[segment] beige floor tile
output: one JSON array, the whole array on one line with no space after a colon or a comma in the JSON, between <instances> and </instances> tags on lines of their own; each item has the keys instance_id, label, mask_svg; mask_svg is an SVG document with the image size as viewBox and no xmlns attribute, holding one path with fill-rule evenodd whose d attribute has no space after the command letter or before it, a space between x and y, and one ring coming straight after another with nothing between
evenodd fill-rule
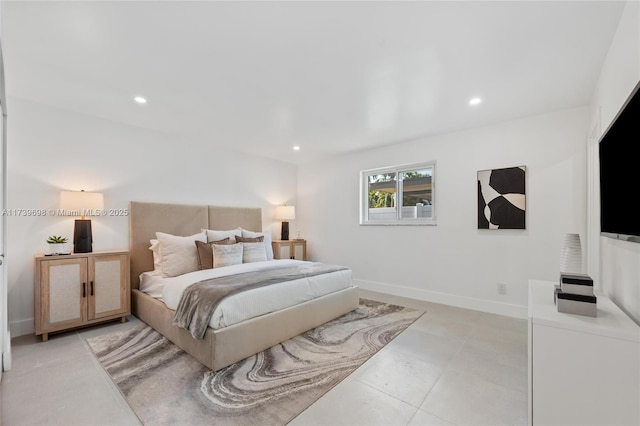
<instances>
[{"instance_id":1,"label":"beige floor tile","mask_svg":"<svg viewBox=\"0 0 640 426\"><path fill-rule=\"evenodd\" d=\"M505 330L511 330L519 333L526 330L527 326L527 319L517 318L502 315L487 313L482 313L482 314L477 321L478 325Z\"/></svg>"},{"instance_id":2,"label":"beige floor tile","mask_svg":"<svg viewBox=\"0 0 640 426\"><path fill-rule=\"evenodd\" d=\"M432 414L426 412L422 410L418 410L410 421L409 426L453 426L453 424Z\"/></svg>"},{"instance_id":3,"label":"beige floor tile","mask_svg":"<svg viewBox=\"0 0 640 426\"><path fill-rule=\"evenodd\" d=\"M409 328L415 330L450 338L455 338L464 341L471 335L475 327L474 322L460 322L447 320L436 317L428 312L427 313L414 322Z\"/></svg>"},{"instance_id":4,"label":"beige floor tile","mask_svg":"<svg viewBox=\"0 0 640 426\"><path fill-rule=\"evenodd\" d=\"M85 352L83 357L70 352L69 360L57 362L56 365L40 366L22 374L15 380L11 371L5 372L2 383L3 391L3 425L24 425L28 424L41 425L100 425L139 424L129 407L124 404L121 396L115 394L109 383L89 354Z\"/></svg>"},{"instance_id":5,"label":"beige floor tile","mask_svg":"<svg viewBox=\"0 0 640 426\"><path fill-rule=\"evenodd\" d=\"M444 370L444 367L439 367L421 360L415 357L398 352L382 350L355 372L350 377L411 405L417 407L421 405L425 398Z\"/></svg>"},{"instance_id":6,"label":"beige floor tile","mask_svg":"<svg viewBox=\"0 0 640 426\"><path fill-rule=\"evenodd\" d=\"M465 344L455 356L447 368L451 369L464 373L473 373L492 383L523 392L527 392L527 363L517 355L513 357L509 357L502 354L496 356L495 350L487 350L487 346L480 346L469 344Z\"/></svg>"},{"instance_id":7,"label":"beige floor tile","mask_svg":"<svg viewBox=\"0 0 640 426\"><path fill-rule=\"evenodd\" d=\"M82 341L76 332L67 332L54 335L52 335L48 341L42 342L40 337L33 335L22 336L12 339L12 364L11 375L16 375L29 372L36 368L45 368L54 366L71 358L76 358L84 355L84 346Z\"/></svg>"},{"instance_id":8,"label":"beige floor tile","mask_svg":"<svg viewBox=\"0 0 640 426\"><path fill-rule=\"evenodd\" d=\"M407 425L417 410L417 408L403 402L360 382L348 378L330 391L288 424L292 426L301 425L330 425L334 426L343 425L348 425L352 426L361 425L373 426L378 425Z\"/></svg>"},{"instance_id":9,"label":"beige floor tile","mask_svg":"<svg viewBox=\"0 0 640 426\"><path fill-rule=\"evenodd\" d=\"M517 339L501 336L498 331L487 333L485 329L477 328L465 343L465 347L473 349L486 354L497 362L504 365L509 365L518 367L527 365L527 345L526 338Z\"/></svg>"},{"instance_id":10,"label":"beige floor tile","mask_svg":"<svg viewBox=\"0 0 640 426\"><path fill-rule=\"evenodd\" d=\"M483 313L476 321L476 326L474 330L474 334L488 340L509 340L526 346L527 342L527 320L491 314L487 313Z\"/></svg>"},{"instance_id":11,"label":"beige floor tile","mask_svg":"<svg viewBox=\"0 0 640 426\"><path fill-rule=\"evenodd\" d=\"M476 324L478 320L484 313L479 311L439 304L434 304L429 308L429 313L432 318L456 323L467 324Z\"/></svg>"},{"instance_id":12,"label":"beige floor tile","mask_svg":"<svg viewBox=\"0 0 640 426\"><path fill-rule=\"evenodd\" d=\"M408 328L386 346L386 349L410 355L437 367L445 367L461 347L462 343L459 339L440 336Z\"/></svg>"},{"instance_id":13,"label":"beige floor tile","mask_svg":"<svg viewBox=\"0 0 640 426\"><path fill-rule=\"evenodd\" d=\"M421 409L450 422L461 425L523 425L527 423L527 394L492 383L475 374L456 371L448 369L440 379L422 405Z\"/></svg>"}]
</instances>

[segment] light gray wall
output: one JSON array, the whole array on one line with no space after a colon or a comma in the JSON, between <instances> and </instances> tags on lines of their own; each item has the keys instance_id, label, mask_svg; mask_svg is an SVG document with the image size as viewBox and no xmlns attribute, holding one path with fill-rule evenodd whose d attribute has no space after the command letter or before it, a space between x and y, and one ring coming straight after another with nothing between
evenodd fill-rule
<instances>
[{"instance_id":1,"label":"light gray wall","mask_svg":"<svg viewBox=\"0 0 640 426\"><path fill-rule=\"evenodd\" d=\"M558 280L561 241L566 233L584 233L586 225L586 136L589 112L586 106L491 126L403 143L344 156L338 159L300 167L298 178L299 226L309 241L309 255L315 260L341 263L353 267L355 281L364 288L520 317L526 316L528 279ZM359 226L359 171L368 169L433 160L437 161L436 172L436 206L437 226ZM526 196L526 230L477 230L477 170L523 165L527 167ZM507 295L497 294L497 283L507 284Z\"/></svg>"},{"instance_id":2,"label":"light gray wall","mask_svg":"<svg viewBox=\"0 0 640 426\"><path fill-rule=\"evenodd\" d=\"M627 2L618 28L602 70L591 104L591 115L594 121L592 125L602 133L609 125L633 89L640 79L640 2ZM595 241L600 244L597 248L600 252L601 286L603 291L640 325L640 244L601 237ZM637 204L638 188L630 188L630 202ZM599 204L595 203L589 208L598 209ZM597 184L594 189L597 196ZM598 170L592 170L593 174Z\"/></svg>"},{"instance_id":3,"label":"light gray wall","mask_svg":"<svg viewBox=\"0 0 640 426\"><path fill-rule=\"evenodd\" d=\"M127 208L130 200L143 201L259 207L263 208L263 229L271 229L273 238L279 237L280 223L273 219L276 205L284 203L295 204L297 171L295 166L214 147L209 141L178 140L174 137L17 99L8 99L11 106L11 122L9 127L8 178L8 208L13 209L58 209L60 190L77 190L98 191L104 194L105 208ZM8 217L8 287L9 319L13 337L33 332L33 255L47 250L45 239L51 234L73 237L73 218L47 215L43 217ZM128 217L108 217L92 218L94 250L128 249ZM291 230L295 236L296 226L292 221Z\"/></svg>"}]
</instances>

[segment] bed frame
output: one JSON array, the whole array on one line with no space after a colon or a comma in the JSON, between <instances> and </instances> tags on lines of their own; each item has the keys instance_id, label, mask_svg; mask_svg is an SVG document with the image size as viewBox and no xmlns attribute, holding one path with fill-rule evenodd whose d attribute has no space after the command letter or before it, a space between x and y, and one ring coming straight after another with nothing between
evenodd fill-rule
<instances>
[{"instance_id":1,"label":"bed frame","mask_svg":"<svg viewBox=\"0 0 640 426\"><path fill-rule=\"evenodd\" d=\"M310 301L217 330L208 328L202 341L194 339L189 332L172 324L174 311L166 307L164 303L149 296L139 290L139 277L142 272L153 270L153 259L148 240L155 238L156 231L179 235L193 235L203 229L228 230L239 227L256 232L262 231L262 212L260 208L227 207L203 205L187 205L139 202L131 201L130 206L130 244L132 299L132 313L212 370L216 371L338 317L357 308L359 304L358 288L354 286Z\"/></svg>"}]
</instances>

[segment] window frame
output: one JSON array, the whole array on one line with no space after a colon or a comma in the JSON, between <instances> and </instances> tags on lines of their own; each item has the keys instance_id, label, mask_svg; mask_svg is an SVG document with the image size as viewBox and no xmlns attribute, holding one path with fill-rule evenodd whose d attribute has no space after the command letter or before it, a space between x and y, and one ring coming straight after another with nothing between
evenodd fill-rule
<instances>
[{"instance_id":1,"label":"window frame","mask_svg":"<svg viewBox=\"0 0 640 426\"><path fill-rule=\"evenodd\" d=\"M431 226L436 225L436 161L429 161L427 162L415 163L364 170L360 171L360 225L373 226L406 225ZM432 169L431 182L431 202L432 212L431 217L425 218L402 218L403 196L398 195L403 193L403 180L400 178L402 173L418 170L428 168ZM375 220L369 220L369 186L368 177L371 175L384 174L387 173L395 173L396 194L395 209L395 219Z\"/></svg>"}]
</instances>

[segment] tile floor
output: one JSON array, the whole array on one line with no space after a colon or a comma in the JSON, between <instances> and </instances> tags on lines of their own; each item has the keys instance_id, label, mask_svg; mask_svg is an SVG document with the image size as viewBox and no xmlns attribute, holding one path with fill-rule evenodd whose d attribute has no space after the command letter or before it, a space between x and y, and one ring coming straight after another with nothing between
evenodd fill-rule
<instances>
[{"instance_id":1,"label":"tile floor","mask_svg":"<svg viewBox=\"0 0 640 426\"><path fill-rule=\"evenodd\" d=\"M370 292L362 290L361 297L427 310L427 313L352 374L292 421L290 425L522 425L527 424L527 324L524 320ZM42 343L33 336L21 336L12 341L12 369L4 373L0 387L0 425L140 425L139 421L117 389L96 361L85 342L86 338L139 324L139 320L132 316L126 324L113 323L51 336L48 342Z\"/></svg>"}]
</instances>

